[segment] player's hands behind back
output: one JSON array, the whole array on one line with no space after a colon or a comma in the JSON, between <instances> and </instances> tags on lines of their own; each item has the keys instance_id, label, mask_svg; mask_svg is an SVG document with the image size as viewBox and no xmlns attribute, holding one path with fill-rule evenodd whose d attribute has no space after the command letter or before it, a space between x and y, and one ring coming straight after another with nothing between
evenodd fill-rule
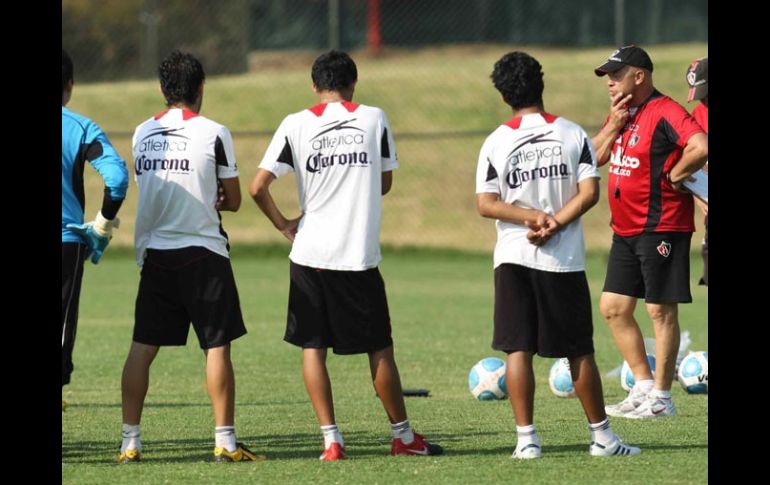
<instances>
[{"instance_id":1,"label":"player's hands behind back","mask_svg":"<svg viewBox=\"0 0 770 485\"><path fill-rule=\"evenodd\" d=\"M557 220L553 216L553 215L542 212L540 212L535 220L525 220L525 224L529 229L527 236L528 241L536 246L542 246L547 243L550 238L557 232L558 232L561 226Z\"/></svg>"}]
</instances>

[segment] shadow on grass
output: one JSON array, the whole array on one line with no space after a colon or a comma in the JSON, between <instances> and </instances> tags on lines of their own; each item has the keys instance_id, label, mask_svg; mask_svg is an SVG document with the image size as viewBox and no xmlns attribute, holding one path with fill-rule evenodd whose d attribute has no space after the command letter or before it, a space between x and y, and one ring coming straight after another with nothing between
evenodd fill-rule
<instances>
[{"instance_id":1,"label":"shadow on grass","mask_svg":"<svg viewBox=\"0 0 770 485\"><path fill-rule=\"evenodd\" d=\"M320 434L298 433L293 434L266 436L242 435L237 438L256 454L264 454L271 460L317 459L322 451L322 439ZM213 443L210 437L198 439L187 439L156 441L151 440L143 441L142 463L190 462L213 461ZM114 441L86 441L72 442L62 441L62 459L70 463L95 464L107 464L114 463L120 444L119 434ZM352 459L387 456L390 451L391 436L385 435L376 437L367 432L345 432L345 438L348 457ZM452 434L432 434L428 437L431 441L442 445L445 449L445 455L487 455L511 452L513 446L490 449L452 451L451 442L460 442L471 437L494 436L503 433L491 432L458 435Z\"/></svg>"},{"instance_id":2,"label":"shadow on grass","mask_svg":"<svg viewBox=\"0 0 770 485\"><path fill-rule=\"evenodd\" d=\"M317 459L321 451L321 438L317 434L300 433L267 437L245 436L239 438L255 453L266 455L268 460L300 460ZM149 464L213 462L213 444L210 438L156 441L149 440L143 443L142 463ZM112 441L62 442L62 460L72 464L106 465L116 464L115 459L119 446L119 439ZM370 433L356 432L346 433L347 457L353 459L381 458L389 454L390 437L372 437ZM514 444L489 448L453 449L450 444L468 439L470 435L433 434L430 440L445 447L444 456L484 456L495 455L506 456L512 453ZM562 445L543 446L544 457L565 458L573 459L575 455L587 455L588 443ZM708 444L675 445L663 443L646 444L642 443L634 443L642 447L643 452L660 451L690 451L708 449ZM475 433L471 436L498 435L508 433Z\"/></svg>"}]
</instances>

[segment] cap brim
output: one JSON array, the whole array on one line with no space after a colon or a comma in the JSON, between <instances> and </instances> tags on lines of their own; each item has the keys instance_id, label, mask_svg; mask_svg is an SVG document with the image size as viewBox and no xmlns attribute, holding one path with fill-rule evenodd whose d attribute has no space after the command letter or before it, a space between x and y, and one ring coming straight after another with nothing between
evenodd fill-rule
<instances>
[{"instance_id":1,"label":"cap brim","mask_svg":"<svg viewBox=\"0 0 770 485\"><path fill-rule=\"evenodd\" d=\"M614 72L620 69L626 65L619 62L613 61L609 61L604 64L594 69L595 74L600 77L605 75L605 74Z\"/></svg>"},{"instance_id":2,"label":"cap brim","mask_svg":"<svg viewBox=\"0 0 770 485\"><path fill-rule=\"evenodd\" d=\"M691 87L688 92L688 100L687 98L688 103L694 100L700 100L707 96L708 92L708 84L706 83L697 86Z\"/></svg>"}]
</instances>

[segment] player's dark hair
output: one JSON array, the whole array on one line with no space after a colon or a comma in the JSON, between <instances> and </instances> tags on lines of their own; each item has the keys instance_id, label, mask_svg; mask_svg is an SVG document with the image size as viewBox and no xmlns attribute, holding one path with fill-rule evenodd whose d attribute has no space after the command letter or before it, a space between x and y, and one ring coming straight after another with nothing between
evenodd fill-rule
<instances>
[{"instance_id":1,"label":"player's dark hair","mask_svg":"<svg viewBox=\"0 0 770 485\"><path fill-rule=\"evenodd\" d=\"M319 90L338 91L348 88L357 80L357 68L355 63L346 52L331 50L317 58L313 64L311 76L314 84Z\"/></svg>"},{"instance_id":2,"label":"player's dark hair","mask_svg":"<svg viewBox=\"0 0 770 485\"><path fill-rule=\"evenodd\" d=\"M532 106L542 106L542 95L544 87L542 67L538 61L524 52L515 51L505 55L495 63L491 77L496 88L502 95L505 102L515 109L519 109Z\"/></svg>"},{"instance_id":3,"label":"player's dark hair","mask_svg":"<svg viewBox=\"0 0 770 485\"><path fill-rule=\"evenodd\" d=\"M193 105L197 99L200 88L205 80L205 74L201 63L191 54L174 50L160 64L158 70L161 88L168 107L180 101L188 105Z\"/></svg>"},{"instance_id":4,"label":"player's dark hair","mask_svg":"<svg viewBox=\"0 0 770 485\"><path fill-rule=\"evenodd\" d=\"M74 69L72 61L70 57L66 51L62 48L62 92L63 94L69 82L74 81Z\"/></svg>"}]
</instances>

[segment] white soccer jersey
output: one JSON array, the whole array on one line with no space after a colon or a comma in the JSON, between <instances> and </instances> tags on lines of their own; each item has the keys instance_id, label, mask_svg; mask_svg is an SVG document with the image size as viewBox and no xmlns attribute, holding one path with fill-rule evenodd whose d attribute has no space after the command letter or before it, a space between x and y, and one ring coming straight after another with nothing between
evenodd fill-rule
<instances>
[{"instance_id":1,"label":"white soccer jersey","mask_svg":"<svg viewBox=\"0 0 770 485\"><path fill-rule=\"evenodd\" d=\"M348 102L321 104L285 117L274 136L259 167L279 177L294 170L301 209L304 213L289 257L294 263L311 267L336 270L359 271L377 266L381 259L379 240L380 233L382 189L382 172L394 170L398 165L392 133L385 113L379 108Z\"/></svg>"},{"instance_id":2,"label":"white soccer jersey","mask_svg":"<svg viewBox=\"0 0 770 485\"><path fill-rule=\"evenodd\" d=\"M237 177L238 173L231 135L226 127L188 110L175 108L161 113L143 123L136 128L133 138L134 173L139 192L135 231L135 248L138 266L142 266L146 249L175 249L190 246L200 246L229 258L227 236L221 225L221 218L214 206L218 196L217 180Z\"/></svg>"},{"instance_id":3,"label":"white soccer jersey","mask_svg":"<svg viewBox=\"0 0 770 485\"><path fill-rule=\"evenodd\" d=\"M493 132L486 140L481 149L477 166L476 193L497 193L502 201L521 207L556 214L577 192L578 182L590 177L599 178L594 150L591 140L580 126L565 119L543 112L516 117ZM540 270L555 272L571 272L585 270L585 249L581 219L577 219L554 235L545 246L537 247L526 239L527 226L497 220L496 224L498 237L494 255L494 268L504 263L512 263Z\"/></svg>"}]
</instances>

